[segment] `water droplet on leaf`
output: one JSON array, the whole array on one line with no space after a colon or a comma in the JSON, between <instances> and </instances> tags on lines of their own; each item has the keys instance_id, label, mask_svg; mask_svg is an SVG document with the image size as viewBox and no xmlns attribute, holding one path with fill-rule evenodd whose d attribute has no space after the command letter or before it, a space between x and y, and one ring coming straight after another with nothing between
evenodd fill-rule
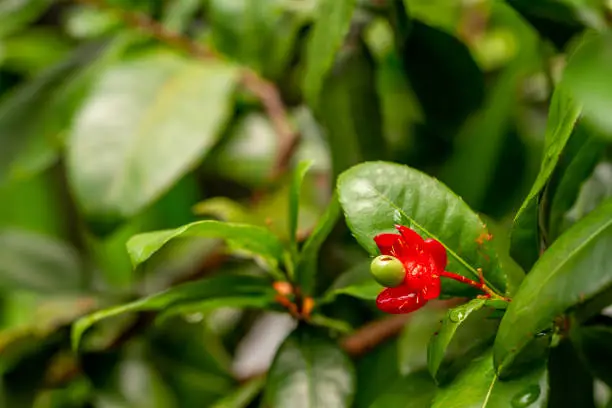
<instances>
[{"instance_id":1,"label":"water droplet on leaf","mask_svg":"<svg viewBox=\"0 0 612 408\"><path fill-rule=\"evenodd\" d=\"M456 323L460 323L464 320L465 316L464 310L460 309L455 309L450 311L449 318L452 322Z\"/></svg>"},{"instance_id":2,"label":"water droplet on leaf","mask_svg":"<svg viewBox=\"0 0 612 408\"><path fill-rule=\"evenodd\" d=\"M540 387L537 385L532 385L518 393L512 398L511 403L512 407L517 408L525 408L537 401L540 395Z\"/></svg>"}]
</instances>

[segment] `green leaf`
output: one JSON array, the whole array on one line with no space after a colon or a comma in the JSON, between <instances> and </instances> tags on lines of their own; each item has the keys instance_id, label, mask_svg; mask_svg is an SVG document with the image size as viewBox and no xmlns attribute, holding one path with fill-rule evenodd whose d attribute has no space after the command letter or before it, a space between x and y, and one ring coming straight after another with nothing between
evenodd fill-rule
<instances>
[{"instance_id":1,"label":"green leaf","mask_svg":"<svg viewBox=\"0 0 612 408\"><path fill-rule=\"evenodd\" d=\"M238 297L258 297L274 299L275 292L269 279L259 276L243 274L229 274L225 275L219 275L193 282L180 285L159 293L125 304L98 311L80 319L72 327L72 347L77 350L82 336L87 329L97 322L107 318L130 312L163 310L183 304L210 299L217 299L220 307L223 303L221 299L229 299L229 302Z\"/></svg>"},{"instance_id":2,"label":"green leaf","mask_svg":"<svg viewBox=\"0 0 612 408\"><path fill-rule=\"evenodd\" d=\"M0 103L0 143L3 147L0 151L0 184L8 179L22 178L36 173L54 163L58 158L61 142L60 134L65 130L72 112L66 112L66 101L57 100L64 90L74 82L75 76L84 65L99 55L105 47L102 43L94 43L79 48L68 58L60 63L49 68L33 79L18 88ZM61 117L60 113L68 113Z\"/></svg>"},{"instance_id":3,"label":"green leaf","mask_svg":"<svg viewBox=\"0 0 612 408\"><path fill-rule=\"evenodd\" d=\"M304 245L299 256L299 260L296 269L296 273L295 280L306 295L311 295L314 289L318 265L319 252L321 247L336 224L340 216L340 206L336 194L334 194L325 212L320 219Z\"/></svg>"},{"instance_id":4,"label":"green leaf","mask_svg":"<svg viewBox=\"0 0 612 408\"><path fill-rule=\"evenodd\" d=\"M558 182L551 200L548 221L548 229L549 237L551 241L557 238L568 226L567 214L576 202L582 185L592 173L604 153L605 145L602 141L596 138L587 136L586 139L580 139L580 145L574 150L570 150L568 154L570 162L563 168L563 172ZM576 129L576 135L587 132L583 126L578 125ZM569 148L572 141L570 139Z\"/></svg>"},{"instance_id":5,"label":"green leaf","mask_svg":"<svg viewBox=\"0 0 612 408\"><path fill-rule=\"evenodd\" d=\"M570 94L562 87L557 87L553 95L549 112L545 138L545 149L539 173L528 195L514 219L515 229L512 233L511 246L511 254L526 271L530 270L539 255L538 206L538 198L552 174L563 150L570 137L581 112L581 107L575 102Z\"/></svg>"},{"instance_id":6,"label":"green leaf","mask_svg":"<svg viewBox=\"0 0 612 408\"><path fill-rule=\"evenodd\" d=\"M51 0L20 0L16 1L3 1L0 5L0 38L4 37L18 30L37 18L46 11L51 4Z\"/></svg>"},{"instance_id":7,"label":"green leaf","mask_svg":"<svg viewBox=\"0 0 612 408\"><path fill-rule=\"evenodd\" d=\"M608 200L561 235L541 257L527 276L511 302L501 323L495 342L495 364L499 371L510 365L516 356L533 338L536 334L550 326L554 318L600 293L612 284L612 275L608 272L612 266L612 258L609 249L612 244L612 200Z\"/></svg>"},{"instance_id":8,"label":"green leaf","mask_svg":"<svg viewBox=\"0 0 612 408\"><path fill-rule=\"evenodd\" d=\"M71 134L68 152L68 170L70 183L79 204L92 222L108 228L120 221L137 213L156 199L201 159L217 140L221 128L230 112L230 98L239 71L223 63L191 61L168 53L157 53L112 66L100 79L77 118Z\"/></svg>"},{"instance_id":9,"label":"green leaf","mask_svg":"<svg viewBox=\"0 0 612 408\"><path fill-rule=\"evenodd\" d=\"M391 385L382 391L374 402L370 407L373 408L430 408L436 391L436 385L426 371L422 371L394 379Z\"/></svg>"},{"instance_id":10,"label":"green leaf","mask_svg":"<svg viewBox=\"0 0 612 408\"><path fill-rule=\"evenodd\" d=\"M317 106L322 87L328 72L332 67L337 53L340 49L345 37L348 33L353 12L357 2L356 0L320 0L318 4L318 16L308 43L306 57L307 62L303 85L305 96L311 106Z\"/></svg>"},{"instance_id":11,"label":"green leaf","mask_svg":"<svg viewBox=\"0 0 612 408\"><path fill-rule=\"evenodd\" d=\"M547 380L545 364L516 378L506 381L498 379L493 364L490 350L472 361L466 369L451 384L437 391L432 408L466 408L517 407L542 408L546 407L547 393Z\"/></svg>"},{"instance_id":12,"label":"green leaf","mask_svg":"<svg viewBox=\"0 0 612 408\"><path fill-rule=\"evenodd\" d=\"M128 252L135 268L144 262L170 241L178 238L193 237L205 237L226 239L236 248L242 249L262 258L266 261L273 271L277 271L279 263L283 258L283 246L276 236L264 228L245 224L229 223L211 220L194 222L172 230L165 230L145 233L134 236L127 243Z\"/></svg>"},{"instance_id":13,"label":"green leaf","mask_svg":"<svg viewBox=\"0 0 612 408\"><path fill-rule=\"evenodd\" d=\"M595 326L587 326L579 327L572 331L571 337L574 342L574 346L589 369L595 376L605 382L608 386L612 386L612 370L609 363L612 356L612 327L601 325Z\"/></svg>"},{"instance_id":14,"label":"green leaf","mask_svg":"<svg viewBox=\"0 0 612 408\"><path fill-rule=\"evenodd\" d=\"M397 361L400 374L405 376L425 369L427 365L427 353L428 345L433 335L439 330L440 324L447 311L439 304L429 303L421 309L419 309L419 313L414 313L404 327L398 339L398 352Z\"/></svg>"},{"instance_id":15,"label":"green leaf","mask_svg":"<svg viewBox=\"0 0 612 408\"><path fill-rule=\"evenodd\" d=\"M291 245L297 256L297 238L298 222L300 198L303 181L306 175L313 163L312 161L303 161L299 163L294 171L290 187L289 196L289 212L288 216L289 220L289 236Z\"/></svg>"},{"instance_id":16,"label":"green leaf","mask_svg":"<svg viewBox=\"0 0 612 408\"><path fill-rule=\"evenodd\" d=\"M610 95L612 91L609 81L609 67L612 62L612 34L606 31L596 34L589 32L582 38L582 42L569 59L563 73L562 83L584 107L584 119L602 129L601 135L609 140L612 133L612 119L609 114L612 100Z\"/></svg>"},{"instance_id":17,"label":"green leaf","mask_svg":"<svg viewBox=\"0 0 612 408\"><path fill-rule=\"evenodd\" d=\"M67 245L50 237L21 230L12 229L0 231L0 289L10 291L25 290L53 294L78 291L83 283L81 274L82 270L77 252Z\"/></svg>"},{"instance_id":18,"label":"green leaf","mask_svg":"<svg viewBox=\"0 0 612 408\"><path fill-rule=\"evenodd\" d=\"M372 277L370 271L370 261L358 264L357 265L340 275L328 289L318 303L323 304L333 302L338 295L347 295L365 300L375 300L380 291L384 288L376 282Z\"/></svg>"},{"instance_id":19,"label":"green leaf","mask_svg":"<svg viewBox=\"0 0 612 408\"><path fill-rule=\"evenodd\" d=\"M380 344L358 359L356 363L357 379L356 393L354 402L355 408L370 408L371 405L385 389L394 383L401 376L398 370L397 364L398 350L396 338L392 338L387 341Z\"/></svg>"},{"instance_id":20,"label":"green leaf","mask_svg":"<svg viewBox=\"0 0 612 408\"><path fill-rule=\"evenodd\" d=\"M358 165L343 173L338 180L339 199L344 211L348 225L359 243L372 255L377 254L378 250L373 239L377 234L395 232L394 224L400 224L412 227L425 238L431 237L439 241L446 247L449 260L448 270L476 279L478 275L477 268L482 268L487 284L501 294L505 291L506 280L491 242L481 238L488 235L486 227L476 214L458 197L445 186L433 178L410 167L384 162L371 162ZM443 284L443 293L449 295L459 295L474 292L466 285L444 279Z\"/></svg>"},{"instance_id":21,"label":"green leaf","mask_svg":"<svg viewBox=\"0 0 612 408\"><path fill-rule=\"evenodd\" d=\"M536 71L541 63L538 53L539 38L536 32L507 4L501 2L491 4L491 19L496 21L496 27L507 27L520 51L508 65L499 74L495 82L490 88L482 109L465 123L455 140L455 154L445 163L439 178L473 207L482 210L485 199L494 185L496 172L499 167L516 169L517 163L511 162L507 164L501 161L507 148L505 142L514 124L516 107L521 102L520 85L528 75ZM510 193L514 190L506 184L502 189ZM509 201L507 194L501 201Z\"/></svg>"},{"instance_id":22,"label":"green leaf","mask_svg":"<svg viewBox=\"0 0 612 408\"><path fill-rule=\"evenodd\" d=\"M446 354L446 351L460 325L466 321L472 313L484 307L485 303L485 299L473 299L468 303L448 310L448 311L442 322L442 326L438 332L432 336L427 350L428 368L431 375L435 378Z\"/></svg>"},{"instance_id":23,"label":"green leaf","mask_svg":"<svg viewBox=\"0 0 612 408\"><path fill-rule=\"evenodd\" d=\"M269 118L260 113L249 113L234 121L227 136L220 144L219 148L206 160L205 165L216 175L230 179L249 187L262 187L268 185L275 162L275 157L278 150L278 138ZM252 146L257 146L256 150Z\"/></svg>"},{"instance_id":24,"label":"green leaf","mask_svg":"<svg viewBox=\"0 0 612 408\"><path fill-rule=\"evenodd\" d=\"M266 377L257 377L247 382L230 394L219 401L215 402L212 408L246 408L254 400L264 387L266 381Z\"/></svg>"},{"instance_id":25,"label":"green leaf","mask_svg":"<svg viewBox=\"0 0 612 408\"><path fill-rule=\"evenodd\" d=\"M350 407L352 402L355 389L355 375L352 362L336 344L319 332L306 327L300 327L287 337L279 349L269 371L264 397L265 404L272 407L319 408L335 408Z\"/></svg>"},{"instance_id":26,"label":"green leaf","mask_svg":"<svg viewBox=\"0 0 612 408\"><path fill-rule=\"evenodd\" d=\"M183 32L200 9L202 2L199 0L175 0L167 5L165 15L163 21L164 26L170 31L177 32Z\"/></svg>"},{"instance_id":27,"label":"green leaf","mask_svg":"<svg viewBox=\"0 0 612 408\"><path fill-rule=\"evenodd\" d=\"M382 115L380 106L381 102L376 89L376 65L364 44L358 43L345 53L342 60L325 81L321 91L321 97L315 113L324 129L331 154L333 173L335 177L348 168L365 160L379 159L386 154Z\"/></svg>"}]
</instances>

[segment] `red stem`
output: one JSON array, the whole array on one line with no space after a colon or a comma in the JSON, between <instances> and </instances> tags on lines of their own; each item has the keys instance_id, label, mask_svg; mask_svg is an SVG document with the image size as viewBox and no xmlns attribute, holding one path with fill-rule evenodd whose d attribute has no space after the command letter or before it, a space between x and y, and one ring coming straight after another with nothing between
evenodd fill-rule
<instances>
[{"instance_id":1,"label":"red stem","mask_svg":"<svg viewBox=\"0 0 612 408\"><path fill-rule=\"evenodd\" d=\"M445 277L450 278L455 280L469 285L482 291L488 295L489 297L496 298L504 300L509 301L509 299L496 293L487 286L484 282L485 281L477 282L461 275L450 272L444 271L440 273L440 277Z\"/></svg>"}]
</instances>

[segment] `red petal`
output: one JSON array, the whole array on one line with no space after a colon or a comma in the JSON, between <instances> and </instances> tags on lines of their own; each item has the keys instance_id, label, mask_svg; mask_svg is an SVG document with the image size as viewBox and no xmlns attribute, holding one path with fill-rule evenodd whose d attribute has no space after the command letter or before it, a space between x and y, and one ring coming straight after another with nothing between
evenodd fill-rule
<instances>
[{"instance_id":1,"label":"red petal","mask_svg":"<svg viewBox=\"0 0 612 408\"><path fill-rule=\"evenodd\" d=\"M401 236L397 234L386 233L382 233L374 237L374 240L378 247L382 255L391 255L395 256L392 250L393 246L399 243Z\"/></svg>"},{"instance_id":2,"label":"red petal","mask_svg":"<svg viewBox=\"0 0 612 408\"><path fill-rule=\"evenodd\" d=\"M410 289L404 286L393 288L386 288L377 297L376 302L378 309L386 313L393 314L400 314L409 313L422 307L428 302L423 297L421 293L411 291Z\"/></svg>"},{"instance_id":3,"label":"red petal","mask_svg":"<svg viewBox=\"0 0 612 408\"><path fill-rule=\"evenodd\" d=\"M438 241L434 239L430 238L424 241L425 248L429 253L431 255L436 266L440 271L444 270L447 264L447 257L446 248Z\"/></svg>"},{"instance_id":4,"label":"red petal","mask_svg":"<svg viewBox=\"0 0 612 408\"><path fill-rule=\"evenodd\" d=\"M424 299L429 300L434 299L439 297L441 292L441 281L439 277L435 278L432 278L428 286L422 291Z\"/></svg>"},{"instance_id":5,"label":"red petal","mask_svg":"<svg viewBox=\"0 0 612 408\"><path fill-rule=\"evenodd\" d=\"M420 252L423 247L423 240L421 236L415 231L407 227L400 225L395 225L395 228L399 231L403 238L406 245L410 247L415 249Z\"/></svg>"}]
</instances>

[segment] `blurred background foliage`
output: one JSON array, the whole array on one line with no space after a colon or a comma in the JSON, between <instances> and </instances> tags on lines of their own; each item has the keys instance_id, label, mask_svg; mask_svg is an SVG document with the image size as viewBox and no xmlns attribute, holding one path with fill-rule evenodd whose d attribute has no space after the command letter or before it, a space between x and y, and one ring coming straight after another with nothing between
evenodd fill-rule
<instances>
[{"instance_id":1,"label":"blurred background foliage","mask_svg":"<svg viewBox=\"0 0 612 408\"><path fill-rule=\"evenodd\" d=\"M351 166L368 160L387 160L417 168L441 180L485 217L497 236L504 238L540 167L551 93L561 78L585 106L584 135L596 148L584 152L572 193L550 215L570 226L612 193L612 173L605 143L610 140L612 95L612 35L607 31L612 17L612 3L598 0L147 0L0 0L0 398L5 407L222 407L277 406L283 378L272 377L263 395L264 376L278 347L296 323L285 313L230 307L196 310L152 324L152 312L127 315L100 323L86 337L80 357L70 351L69 326L78 317L97 309L145 296L183 282L232 271L261 275L261 266L207 238L177 240L135 270L126 251L126 241L137 233L177 227L203 218L261 225L289 243L291 170L300 160L313 160L299 197L298 241L308 237L332 197L336 177ZM433 383L423 370L428 338L441 313L433 306L405 327L399 337L370 350L346 340L343 344L356 368L354 406L429 406ZM329 294L324 314L356 329L381 317L371 301L372 285L341 289L367 278L367 257L341 220L326 240L319 255L315 294ZM327 340L309 332L283 344L286 351L305 342L332 360L345 358L325 349ZM576 131L559 166L576 165L570 160L583 145ZM593 406L610 393L599 380L595 400L563 406ZM575 46L590 36L595 39L574 54ZM461 355L467 346L458 344L453 353ZM552 182L564 182L558 169Z\"/></svg>"}]
</instances>

